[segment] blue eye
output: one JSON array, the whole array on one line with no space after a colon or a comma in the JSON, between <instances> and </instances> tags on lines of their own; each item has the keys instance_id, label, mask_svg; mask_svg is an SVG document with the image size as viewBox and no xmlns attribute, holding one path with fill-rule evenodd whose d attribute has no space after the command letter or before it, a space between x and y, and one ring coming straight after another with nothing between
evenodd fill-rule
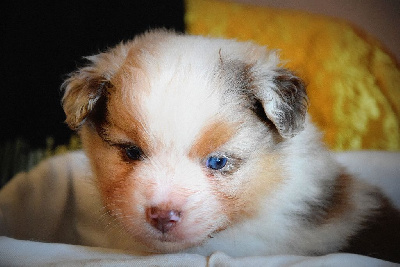
<instances>
[{"instance_id":1,"label":"blue eye","mask_svg":"<svg viewBox=\"0 0 400 267\"><path fill-rule=\"evenodd\" d=\"M212 156L207 159L206 166L214 170L219 170L223 168L226 164L227 162L227 158L225 157L218 157Z\"/></svg>"}]
</instances>

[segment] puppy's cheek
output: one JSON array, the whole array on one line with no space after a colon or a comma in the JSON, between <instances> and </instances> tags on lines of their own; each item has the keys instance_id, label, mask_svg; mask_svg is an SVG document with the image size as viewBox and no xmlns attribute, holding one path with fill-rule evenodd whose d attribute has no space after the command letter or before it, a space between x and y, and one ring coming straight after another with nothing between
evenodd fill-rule
<instances>
[{"instance_id":1,"label":"puppy's cheek","mask_svg":"<svg viewBox=\"0 0 400 267\"><path fill-rule=\"evenodd\" d=\"M110 179L104 178L98 180L98 184L102 197L104 205L111 216L117 219L115 222L127 232L135 237L144 235L144 226L146 225L145 208L146 198L139 193L141 189L134 178L136 172L118 172L116 169L115 176Z\"/></svg>"},{"instance_id":2,"label":"puppy's cheek","mask_svg":"<svg viewBox=\"0 0 400 267\"><path fill-rule=\"evenodd\" d=\"M281 162L281 156L277 154L268 154L254 159L236 173L231 177L227 177L226 180L215 184L215 187L218 192L219 201L223 206L223 210L231 223L239 223L244 220L256 217L261 209L265 209L265 204L268 204L268 199L273 198L274 193L278 191L280 187L284 182L284 173Z\"/></svg>"},{"instance_id":3,"label":"puppy's cheek","mask_svg":"<svg viewBox=\"0 0 400 267\"><path fill-rule=\"evenodd\" d=\"M113 217L112 221L115 226L120 228L135 240L147 245L152 244L148 242L152 238L148 235L151 228L146 219L146 207L147 205L146 190L151 190L151 184L144 186L140 181L137 171L127 170L117 164L111 176L99 176L97 182L104 206L110 216Z\"/></svg>"},{"instance_id":4,"label":"puppy's cheek","mask_svg":"<svg viewBox=\"0 0 400 267\"><path fill-rule=\"evenodd\" d=\"M124 218L129 221L134 220L140 220L138 205L144 201L137 192L140 190L136 182L135 175L136 174L132 167L125 163L121 162L121 159L117 159L113 156L109 156L107 162L98 163L98 167L97 184L101 195L104 206L112 216Z\"/></svg>"},{"instance_id":5,"label":"puppy's cheek","mask_svg":"<svg viewBox=\"0 0 400 267\"><path fill-rule=\"evenodd\" d=\"M215 232L225 229L229 225L229 220L224 205L217 196L215 192L213 192L209 189L202 192L198 192L195 200L191 199L185 207L185 212L186 214L182 222L181 229L182 237L195 243L202 242Z\"/></svg>"},{"instance_id":6,"label":"puppy's cheek","mask_svg":"<svg viewBox=\"0 0 400 267\"><path fill-rule=\"evenodd\" d=\"M123 208L123 203L128 201L131 197L130 192L134 191L135 185L133 182L135 180L130 178L135 174L133 171L135 167L134 164L129 164L123 161L120 154L116 148L111 147L102 140L94 130L87 126L82 128L80 134L84 148L91 162L92 168L96 178L96 183L101 195L104 206L111 214L116 213Z\"/></svg>"}]
</instances>

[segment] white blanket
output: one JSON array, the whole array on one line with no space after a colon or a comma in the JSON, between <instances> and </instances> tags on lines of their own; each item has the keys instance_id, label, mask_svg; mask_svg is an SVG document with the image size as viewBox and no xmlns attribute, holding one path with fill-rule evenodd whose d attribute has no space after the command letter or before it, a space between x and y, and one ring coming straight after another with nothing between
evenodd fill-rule
<instances>
[{"instance_id":1,"label":"white blanket","mask_svg":"<svg viewBox=\"0 0 400 267\"><path fill-rule=\"evenodd\" d=\"M110 240L110 235L114 235L113 229L108 229L106 220L101 220L104 213L93 183L87 160L83 152L79 151L48 159L29 172L20 174L13 178L0 192L0 242L0 266L42 266L48 264L98 266L120 265L195 266L319 266L390 266L394 264L376 259L357 255L339 253L318 257L308 257L289 255L265 256L241 258L232 258L220 252L215 252L209 257L190 254L176 254L145 256L133 255L126 251L109 248L124 248L124 243L118 244ZM363 151L359 152L337 153L336 158L351 172L368 181L381 187L386 194L392 199L396 206L400 209L400 153ZM27 241L34 237L35 241Z\"/></svg>"}]
</instances>

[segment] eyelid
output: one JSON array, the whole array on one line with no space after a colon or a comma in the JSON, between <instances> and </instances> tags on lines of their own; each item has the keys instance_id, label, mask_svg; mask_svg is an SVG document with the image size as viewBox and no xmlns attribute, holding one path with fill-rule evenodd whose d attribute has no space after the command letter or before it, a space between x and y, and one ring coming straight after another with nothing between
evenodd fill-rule
<instances>
[{"instance_id":1,"label":"eyelid","mask_svg":"<svg viewBox=\"0 0 400 267\"><path fill-rule=\"evenodd\" d=\"M135 143L131 141L127 141L122 139L118 140L119 139L114 140L110 138L108 131L104 128L100 128L102 129L98 129L97 132L101 139L110 146L115 147L121 148L134 147L140 147L135 144Z\"/></svg>"},{"instance_id":2,"label":"eyelid","mask_svg":"<svg viewBox=\"0 0 400 267\"><path fill-rule=\"evenodd\" d=\"M212 153L206 156L208 157L205 157L205 161L206 160L211 157L223 158L227 158L229 161L231 158L235 158L234 156L229 153L217 152L213 152L215 153Z\"/></svg>"},{"instance_id":3,"label":"eyelid","mask_svg":"<svg viewBox=\"0 0 400 267\"><path fill-rule=\"evenodd\" d=\"M109 146L114 147L120 151L120 152L123 156L125 159L126 150L131 148L135 148L139 150L141 153L141 158L145 158L147 157L142 148L138 146L134 143L129 141L118 141L104 140Z\"/></svg>"},{"instance_id":4,"label":"eyelid","mask_svg":"<svg viewBox=\"0 0 400 267\"><path fill-rule=\"evenodd\" d=\"M113 147L116 147L121 149L125 149L131 147L136 147L140 148L132 142L126 141L121 141L117 140L115 141L108 139L106 140L104 140L107 144Z\"/></svg>"},{"instance_id":5,"label":"eyelid","mask_svg":"<svg viewBox=\"0 0 400 267\"><path fill-rule=\"evenodd\" d=\"M116 146L122 148L122 149L133 148L139 148L140 150L140 147L131 142L115 142L117 143L113 143L112 146Z\"/></svg>"}]
</instances>

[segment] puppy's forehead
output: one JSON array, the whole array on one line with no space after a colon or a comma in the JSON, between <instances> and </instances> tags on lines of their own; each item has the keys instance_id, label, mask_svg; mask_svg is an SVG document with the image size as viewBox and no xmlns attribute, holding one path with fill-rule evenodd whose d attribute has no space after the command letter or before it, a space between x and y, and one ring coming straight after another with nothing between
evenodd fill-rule
<instances>
[{"instance_id":1,"label":"puppy's forehead","mask_svg":"<svg viewBox=\"0 0 400 267\"><path fill-rule=\"evenodd\" d=\"M220 63L220 46L216 44L209 45L208 49L202 45L193 46L191 41L183 39L178 42L174 40L162 42L158 45L154 43L150 49L133 50L114 80L117 88L114 99L114 104L122 113L121 109L133 119L141 123L132 123L131 127L143 127L141 134L148 135L146 139L169 146L176 147L178 143L182 149L187 150L192 146L195 139L202 135L204 131L210 131L209 126L224 122L229 117L222 103L223 91L223 85L219 80L218 75ZM126 127L130 127L127 123Z\"/></svg>"}]
</instances>

